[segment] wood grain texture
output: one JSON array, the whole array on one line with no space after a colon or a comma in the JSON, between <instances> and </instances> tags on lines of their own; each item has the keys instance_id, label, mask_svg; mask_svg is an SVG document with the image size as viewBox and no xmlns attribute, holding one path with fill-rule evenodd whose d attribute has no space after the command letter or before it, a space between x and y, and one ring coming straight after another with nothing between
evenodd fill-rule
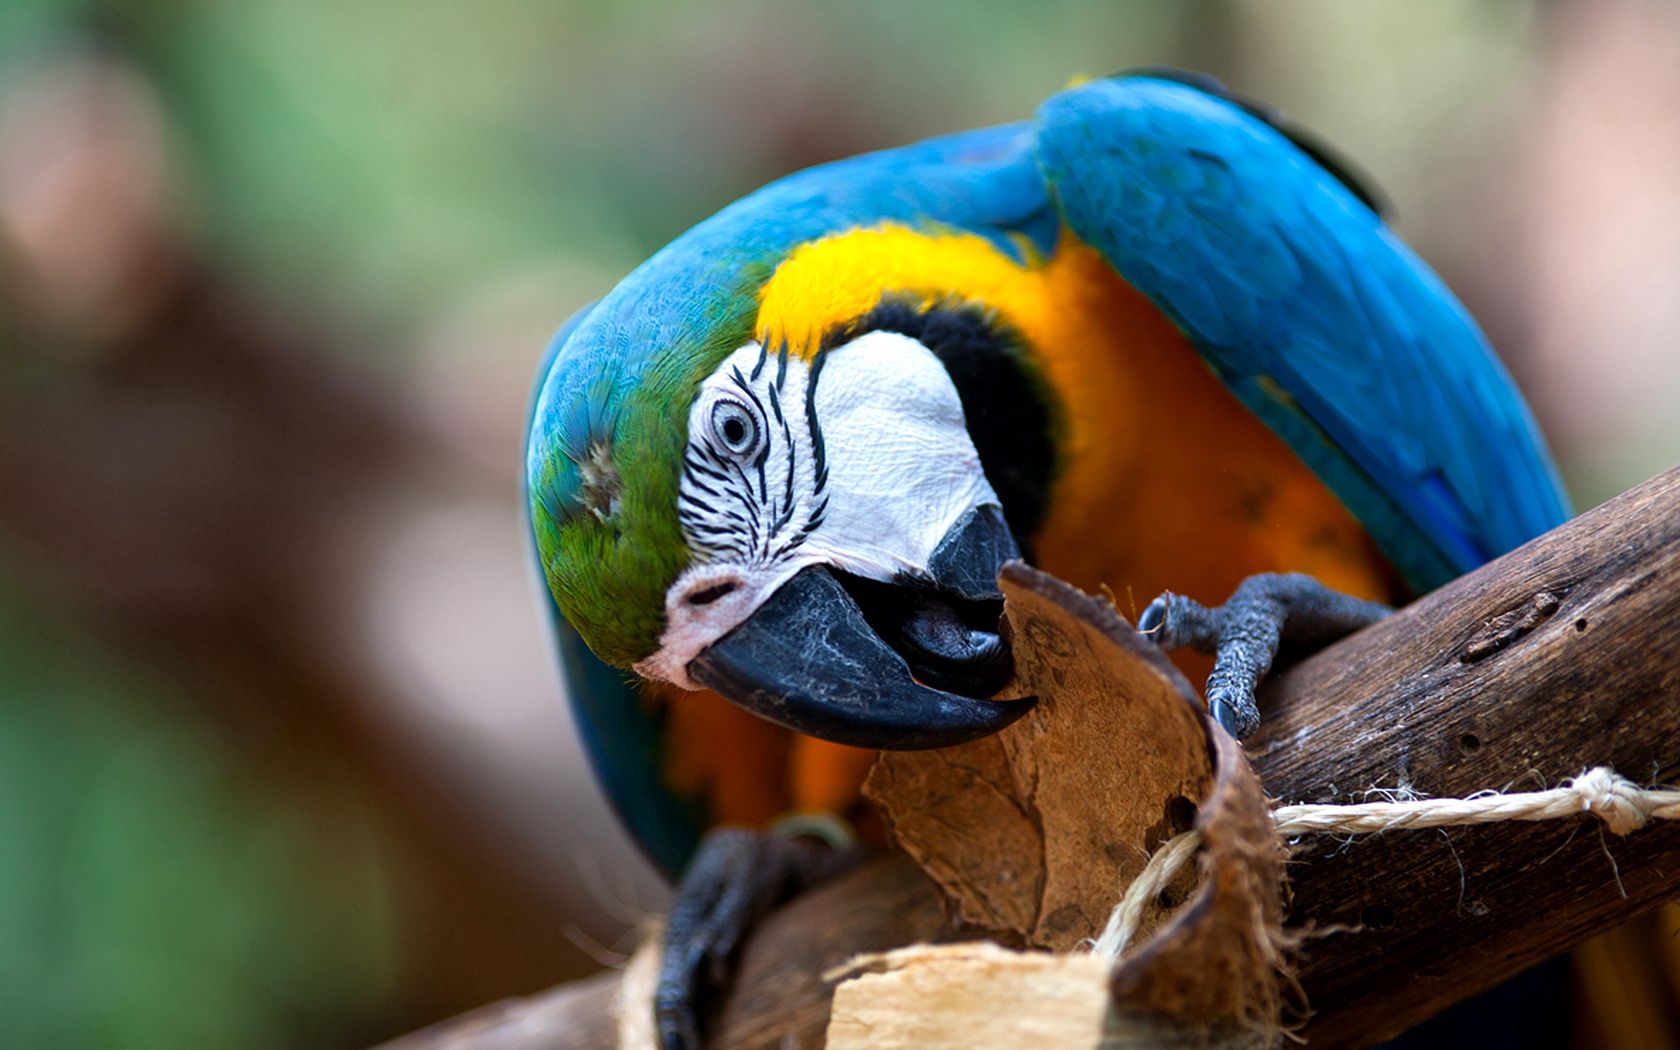
<instances>
[{"instance_id":1,"label":"wood grain texture","mask_svg":"<svg viewBox=\"0 0 1680 1050\"><path fill-rule=\"evenodd\" d=\"M1263 727L1247 748L1269 794L1286 802L1353 802L1370 788L1410 788L1424 795L1460 796L1481 790L1548 788L1592 765L1608 765L1639 783L1672 783L1680 772L1680 472L1675 469L1580 517L1295 667L1262 692ZM1308 943L1300 976L1315 1013L1305 1032L1314 1045L1336 1045L1389 1035L1680 893L1680 824L1656 823L1621 839L1586 819L1366 836L1350 844L1324 835L1299 844L1291 862L1293 924L1368 926Z\"/></svg>"},{"instance_id":2,"label":"wood grain texture","mask_svg":"<svg viewBox=\"0 0 1680 1050\"><path fill-rule=\"evenodd\" d=\"M1404 789L1445 797L1488 789L1549 787L1591 765L1605 764L1640 782L1680 781L1680 472L1675 469L1285 671L1262 692L1265 720L1247 752L1270 795L1289 802L1359 802L1369 789ZM1312 1047L1360 1045L1385 1037L1680 893L1680 824L1659 822L1619 839L1585 816L1578 820L1375 835L1351 843L1322 836L1299 843L1289 866L1289 921L1322 929L1346 923L1364 928L1310 939L1302 951L1300 978L1315 1012L1303 1032ZM736 991L716 1021L718 1047L821 1047L833 987L822 975L855 953L954 937L928 880L902 855L878 859L779 910L747 943ZM439 1027L439 1038L393 1044L404 1050L524 1050L554 1042L471 1042ZM584 1032L606 1031L580 1012L611 1008L595 977L570 1001Z\"/></svg>"},{"instance_id":3,"label":"wood grain texture","mask_svg":"<svg viewBox=\"0 0 1680 1050\"><path fill-rule=\"evenodd\" d=\"M377 1050L434 1050L443 1046L461 1050L591 1050L616 1044L616 1018L614 1006L619 985L618 972L608 972L559 986L531 997L502 1000L382 1044Z\"/></svg>"}]
</instances>

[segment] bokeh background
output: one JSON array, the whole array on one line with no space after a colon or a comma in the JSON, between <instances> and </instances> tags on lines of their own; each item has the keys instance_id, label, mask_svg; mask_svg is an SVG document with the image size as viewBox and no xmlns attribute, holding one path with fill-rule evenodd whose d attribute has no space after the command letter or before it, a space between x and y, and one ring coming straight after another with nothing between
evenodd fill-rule
<instances>
[{"instance_id":1,"label":"bokeh background","mask_svg":"<svg viewBox=\"0 0 1680 1050\"><path fill-rule=\"evenodd\" d=\"M326 1048L364 1045L505 995L527 993L622 959L631 929L666 893L615 828L578 752L547 649L515 504L524 404L536 359L553 327L684 227L776 175L853 152L1022 116L1072 77L1160 61L1204 70L1280 107L1358 159L1397 203L1400 228L1476 312L1532 399L1583 509L1680 461L1680 11L1673 2L1308 2L658 3L651 0L0 0L0 1044L42 1048Z\"/></svg>"}]
</instances>

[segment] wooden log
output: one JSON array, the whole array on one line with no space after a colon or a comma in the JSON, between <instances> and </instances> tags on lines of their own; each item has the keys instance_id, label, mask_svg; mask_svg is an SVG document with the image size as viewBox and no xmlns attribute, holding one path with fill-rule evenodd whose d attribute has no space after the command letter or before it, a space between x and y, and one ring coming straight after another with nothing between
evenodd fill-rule
<instances>
[{"instance_id":1,"label":"wooden log","mask_svg":"<svg viewBox=\"0 0 1680 1050\"><path fill-rule=\"evenodd\" d=\"M616 1039L616 1002L619 985L619 973L608 972L571 982L530 997L499 1001L382 1044L384 1050L429 1050L436 1047L471 1047L477 1050L583 1050L613 1046Z\"/></svg>"},{"instance_id":2,"label":"wooden log","mask_svg":"<svg viewBox=\"0 0 1680 1050\"><path fill-rule=\"evenodd\" d=\"M1606 765L1642 784L1674 782L1680 771L1680 477L1678 468L1632 490L1304 662L1262 691L1263 728L1247 748L1269 794L1286 802L1354 802L1370 788L1406 788L1448 798L1488 789L1548 787L1591 766ZM1292 924L1363 925L1365 930L1308 942L1300 976L1315 1014L1304 1033L1316 1044L1333 1045L1391 1035L1541 960L1554 956L1680 892L1680 823L1658 822L1621 839L1584 820L1364 836L1350 844L1324 836L1301 843L1292 857Z\"/></svg>"},{"instance_id":3,"label":"wooden log","mask_svg":"<svg viewBox=\"0 0 1680 1050\"><path fill-rule=\"evenodd\" d=\"M743 1050L778 1050L786 1046L822 1047L834 984L824 976L859 953L885 950L905 944L949 939L955 932L947 926L935 888L906 856L896 853L876 858L791 902L766 919L743 948L735 990L714 1020L712 1045ZM382 1050L588 1050L615 1045L618 972L576 981L528 998L501 1001L381 1045Z\"/></svg>"},{"instance_id":4,"label":"wooden log","mask_svg":"<svg viewBox=\"0 0 1680 1050\"><path fill-rule=\"evenodd\" d=\"M1591 765L1607 764L1635 780L1671 781L1680 776L1680 646L1673 629L1680 615L1680 468L1652 480L1283 672L1262 693L1265 719L1248 752L1269 793L1285 801L1349 802L1382 788L1448 796L1488 789L1549 787ZM1352 843L1304 840L1291 863L1291 922L1361 927L1307 941L1299 974L1314 1013L1302 1033L1314 1047L1364 1044L1397 1032L1519 971L1636 916L1680 889L1680 823L1657 823L1622 839L1604 835L1592 819L1376 835ZM792 903L769 919L746 946L737 990L720 1015L714 1046L724 1047L821 1046L831 987L822 974L851 953L950 936L931 887L905 859L884 857ZM405 1050L520 1050L550 1043L447 1038L392 1044ZM587 1000L603 1010L611 998L597 993Z\"/></svg>"}]
</instances>

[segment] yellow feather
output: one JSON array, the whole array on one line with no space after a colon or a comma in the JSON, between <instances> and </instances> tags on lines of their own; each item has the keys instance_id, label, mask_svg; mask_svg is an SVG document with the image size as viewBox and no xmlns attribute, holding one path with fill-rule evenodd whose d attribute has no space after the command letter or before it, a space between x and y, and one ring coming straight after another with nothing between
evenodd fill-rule
<instances>
[{"instance_id":1,"label":"yellow feather","mask_svg":"<svg viewBox=\"0 0 1680 1050\"><path fill-rule=\"evenodd\" d=\"M909 296L924 303L948 298L977 303L999 310L1019 330L1045 299L1044 272L1034 251L1027 256L1030 265L1023 267L981 236L959 231L920 232L896 223L834 235L800 246L784 260L761 290L757 332L760 342L774 350L786 344L792 353L808 361L816 355L825 331L864 316L888 293Z\"/></svg>"}]
</instances>

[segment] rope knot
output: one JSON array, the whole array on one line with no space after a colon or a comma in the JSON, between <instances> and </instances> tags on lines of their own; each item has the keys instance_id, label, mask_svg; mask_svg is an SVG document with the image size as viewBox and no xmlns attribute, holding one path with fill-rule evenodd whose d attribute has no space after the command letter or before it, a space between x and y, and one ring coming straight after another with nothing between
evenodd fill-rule
<instances>
[{"instance_id":1,"label":"rope knot","mask_svg":"<svg viewBox=\"0 0 1680 1050\"><path fill-rule=\"evenodd\" d=\"M1590 769L1569 782L1568 788L1580 802L1582 810L1590 812L1601 818L1614 834L1625 835L1645 826L1653 810L1646 793L1635 784L1606 767L1601 766Z\"/></svg>"}]
</instances>

